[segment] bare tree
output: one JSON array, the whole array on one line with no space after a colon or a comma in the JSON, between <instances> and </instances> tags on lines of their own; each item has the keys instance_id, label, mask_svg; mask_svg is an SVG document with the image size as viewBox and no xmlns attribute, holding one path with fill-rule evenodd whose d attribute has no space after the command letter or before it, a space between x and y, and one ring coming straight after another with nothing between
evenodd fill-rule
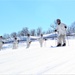
<instances>
[{"instance_id":1,"label":"bare tree","mask_svg":"<svg viewBox=\"0 0 75 75\"><path fill-rule=\"evenodd\" d=\"M21 32L20 30L17 34L18 37L22 36L21 33Z\"/></svg>"},{"instance_id":2,"label":"bare tree","mask_svg":"<svg viewBox=\"0 0 75 75\"><path fill-rule=\"evenodd\" d=\"M50 34L52 31L53 30L48 29L46 33L46 34Z\"/></svg>"},{"instance_id":3,"label":"bare tree","mask_svg":"<svg viewBox=\"0 0 75 75\"><path fill-rule=\"evenodd\" d=\"M26 36L27 34L28 32L29 34L29 31L27 27L26 27L22 29L21 34L22 36Z\"/></svg>"},{"instance_id":4,"label":"bare tree","mask_svg":"<svg viewBox=\"0 0 75 75\"><path fill-rule=\"evenodd\" d=\"M67 29L67 36L70 36L72 31L71 30L71 26L68 26Z\"/></svg>"},{"instance_id":5,"label":"bare tree","mask_svg":"<svg viewBox=\"0 0 75 75\"><path fill-rule=\"evenodd\" d=\"M10 35L8 34L4 34L3 37L5 39L9 39L10 37Z\"/></svg>"},{"instance_id":6,"label":"bare tree","mask_svg":"<svg viewBox=\"0 0 75 75\"><path fill-rule=\"evenodd\" d=\"M45 30L44 32L43 30L42 34L46 34Z\"/></svg>"},{"instance_id":7,"label":"bare tree","mask_svg":"<svg viewBox=\"0 0 75 75\"><path fill-rule=\"evenodd\" d=\"M70 32L73 33L75 33L75 22L73 22L70 28Z\"/></svg>"},{"instance_id":8,"label":"bare tree","mask_svg":"<svg viewBox=\"0 0 75 75\"><path fill-rule=\"evenodd\" d=\"M33 29L30 31L31 35L31 36L35 36L36 34L36 33L35 29Z\"/></svg>"},{"instance_id":9,"label":"bare tree","mask_svg":"<svg viewBox=\"0 0 75 75\"><path fill-rule=\"evenodd\" d=\"M37 34L38 37L42 32L42 29L43 28L39 27L37 29L36 35Z\"/></svg>"},{"instance_id":10,"label":"bare tree","mask_svg":"<svg viewBox=\"0 0 75 75\"><path fill-rule=\"evenodd\" d=\"M17 33L16 32L12 32L14 33L11 33L11 37L17 37Z\"/></svg>"}]
</instances>

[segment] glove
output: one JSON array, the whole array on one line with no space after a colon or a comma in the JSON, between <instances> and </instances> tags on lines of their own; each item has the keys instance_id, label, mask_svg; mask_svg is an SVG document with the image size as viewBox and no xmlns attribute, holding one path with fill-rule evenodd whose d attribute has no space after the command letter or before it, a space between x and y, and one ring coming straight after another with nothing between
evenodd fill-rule
<instances>
[{"instance_id":1,"label":"glove","mask_svg":"<svg viewBox=\"0 0 75 75\"><path fill-rule=\"evenodd\" d=\"M67 28L67 26L64 27Z\"/></svg>"},{"instance_id":2,"label":"glove","mask_svg":"<svg viewBox=\"0 0 75 75\"><path fill-rule=\"evenodd\" d=\"M47 40L45 37L45 42Z\"/></svg>"},{"instance_id":3,"label":"glove","mask_svg":"<svg viewBox=\"0 0 75 75\"><path fill-rule=\"evenodd\" d=\"M30 44L32 41L29 42L29 43Z\"/></svg>"},{"instance_id":4,"label":"glove","mask_svg":"<svg viewBox=\"0 0 75 75\"><path fill-rule=\"evenodd\" d=\"M2 42L3 44L5 43L3 42Z\"/></svg>"},{"instance_id":5,"label":"glove","mask_svg":"<svg viewBox=\"0 0 75 75\"><path fill-rule=\"evenodd\" d=\"M57 32L57 30L53 30L56 32Z\"/></svg>"}]
</instances>

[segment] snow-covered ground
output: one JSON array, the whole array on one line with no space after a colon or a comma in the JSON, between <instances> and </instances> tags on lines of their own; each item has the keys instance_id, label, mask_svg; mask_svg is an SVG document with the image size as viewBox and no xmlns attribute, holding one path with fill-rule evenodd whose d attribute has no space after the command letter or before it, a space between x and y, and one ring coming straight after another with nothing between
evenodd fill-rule
<instances>
[{"instance_id":1,"label":"snow-covered ground","mask_svg":"<svg viewBox=\"0 0 75 75\"><path fill-rule=\"evenodd\" d=\"M12 44L4 45L4 47L0 52L0 75L5 74L14 74L12 75L18 74L16 75L21 74L34 74L38 75L45 74L75 74L75 39L70 39L72 40L66 40L67 42L67 46L65 47L51 48L50 46L54 45L52 46L56 45L56 40L47 40L45 43L45 40L43 46L41 49L39 42L37 41L32 42L30 46L30 48L26 49L26 44L24 43L20 43L18 49L12 49Z\"/></svg>"}]
</instances>

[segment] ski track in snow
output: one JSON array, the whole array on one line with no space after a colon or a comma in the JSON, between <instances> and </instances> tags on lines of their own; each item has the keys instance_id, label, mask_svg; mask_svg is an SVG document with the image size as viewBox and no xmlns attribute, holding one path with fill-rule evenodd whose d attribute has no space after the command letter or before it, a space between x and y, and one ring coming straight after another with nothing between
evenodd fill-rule
<instances>
[{"instance_id":1,"label":"ski track in snow","mask_svg":"<svg viewBox=\"0 0 75 75\"><path fill-rule=\"evenodd\" d=\"M6 46L6 49L1 50L0 53L0 74L34 74L38 75L45 74L75 74L75 59L74 61L75 57L75 48L73 43L75 42L74 40L70 40L69 42L71 43L69 47L68 44L66 47L52 48L49 47L53 44L54 47L55 43L55 40L49 40L45 42L44 43L45 46L41 48L38 42L33 42L30 47L31 48L26 49L26 47L25 43L21 44L19 44L19 48L18 49L14 49L13 51L12 47L11 49L12 45L10 45ZM7 46L11 46L9 47Z\"/></svg>"},{"instance_id":2,"label":"ski track in snow","mask_svg":"<svg viewBox=\"0 0 75 75\"><path fill-rule=\"evenodd\" d=\"M70 58L69 60L64 61L54 65L49 65L47 66L41 71L36 75L39 75L46 73L44 72L50 71L55 68L62 66L65 64L70 62ZM54 62L56 62L55 60Z\"/></svg>"}]
</instances>

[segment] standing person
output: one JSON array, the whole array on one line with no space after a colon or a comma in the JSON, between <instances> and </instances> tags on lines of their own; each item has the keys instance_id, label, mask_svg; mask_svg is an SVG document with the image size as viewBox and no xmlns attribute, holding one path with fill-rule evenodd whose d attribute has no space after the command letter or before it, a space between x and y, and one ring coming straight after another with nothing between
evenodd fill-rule
<instances>
[{"instance_id":1,"label":"standing person","mask_svg":"<svg viewBox=\"0 0 75 75\"><path fill-rule=\"evenodd\" d=\"M44 39L44 45L46 48L46 43L47 39L45 37Z\"/></svg>"},{"instance_id":2,"label":"standing person","mask_svg":"<svg viewBox=\"0 0 75 75\"><path fill-rule=\"evenodd\" d=\"M41 34L39 39L40 47L44 46L43 45L43 40L44 42L43 35L44 34Z\"/></svg>"},{"instance_id":3,"label":"standing person","mask_svg":"<svg viewBox=\"0 0 75 75\"><path fill-rule=\"evenodd\" d=\"M30 34L27 34L27 39L26 44L27 42L27 47L25 48L29 48L31 43L30 36Z\"/></svg>"},{"instance_id":4,"label":"standing person","mask_svg":"<svg viewBox=\"0 0 75 75\"><path fill-rule=\"evenodd\" d=\"M19 40L15 37L14 36L13 48L13 49L17 49L18 47Z\"/></svg>"},{"instance_id":5,"label":"standing person","mask_svg":"<svg viewBox=\"0 0 75 75\"><path fill-rule=\"evenodd\" d=\"M1 50L4 43L3 41L3 37L1 35L0 38L0 50Z\"/></svg>"},{"instance_id":6,"label":"standing person","mask_svg":"<svg viewBox=\"0 0 75 75\"><path fill-rule=\"evenodd\" d=\"M56 32L58 33L57 43L57 47L60 46L66 46L66 40L65 39L66 35L66 31L67 27L63 22L62 24L60 19L58 19L56 20L57 24L57 27L55 31Z\"/></svg>"}]
</instances>

